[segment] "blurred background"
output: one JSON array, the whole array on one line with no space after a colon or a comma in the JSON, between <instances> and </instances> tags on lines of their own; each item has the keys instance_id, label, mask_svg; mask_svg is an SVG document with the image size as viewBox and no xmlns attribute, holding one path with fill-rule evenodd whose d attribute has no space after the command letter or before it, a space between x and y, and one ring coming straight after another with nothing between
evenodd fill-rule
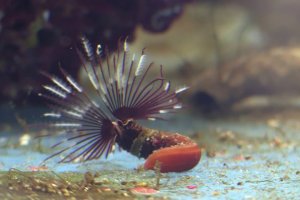
<instances>
[{"instance_id":1,"label":"blurred background","mask_svg":"<svg viewBox=\"0 0 300 200\"><path fill-rule=\"evenodd\" d=\"M91 0L0 0L0 199L15 199L5 186L10 176L2 176L1 171L7 171L15 168L24 171L40 171L49 170L57 172L67 171L84 172L89 171L106 172L109 180L114 180L123 192L122 178L127 179L129 174L134 176L137 183L149 179L154 180L154 173L147 175L136 173L135 169L145 161L123 152L114 153L106 160L97 160L88 163L58 164L53 159L46 165L39 166L43 160L55 151L49 146L66 139L62 136L35 139L36 134L54 134L45 128L37 131L32 129L31 124L44 120L41 114L48 110L45 99L38 97L42 85L49 82L39 71L60 75L59 66L63 68L82 84L86 83L75 48L80 46L80 36L86 36L94 48L99 43L108 48L110 52L114 52L120 39L128 38L128 42L132 51L139 52L146 46L146 53L155 64L164 66L164 75L171 80L172 87L189 86L189 90L178 96L187 106L168 121L142 122L157 129L177 132L188 135L197 142L202 150L202 157L200 162L193 170L179 174L171 173L161 177L162 181L160 195L176 199L196 199L200 196L212 199L298 199L300 195L298 191L300 170L296 163L300 163L300 121L300 25L300 0ZM12 178L15 184L19 186L18 179ZM18 193L20 197L24 198L23 193Z\"/></svg>"},{"instance_id":2,"label":"blurred background","mask_svg":"<svg viewBox=\"0 0 300 200\"><path fill-rule=\"evenodd\" d=\"M56 74L60 65L75 77L82 81L79 61L73 47L78 46L82 35L86 36L94 47L99 43L108 47L111 52L115 51L119 39L127 37L132 50L138 52L146 46L147 53L156 64L164 66L165 74L172 82L173 86L186 85L190 87L189 91L180 97L188 107L188 112L206 117L211 116L223 116L229 113L264 108L298 107L300 68L300 29L298 25L300 2L295 0L271 0L259 1L233 0L227 1L215 0L112 0L64 1L60 2L54 1L26 0L21 1L13 0L2 0L0 6L0 101L1 107L0 130L6 130L12 127L10 123L20 121L19 118L25 118L29 120L39 120L39 116L34 113L34 109L43 109L46 103L36 95L47 80L38 73L42 70Z\"/></svg>"}]
</instances>

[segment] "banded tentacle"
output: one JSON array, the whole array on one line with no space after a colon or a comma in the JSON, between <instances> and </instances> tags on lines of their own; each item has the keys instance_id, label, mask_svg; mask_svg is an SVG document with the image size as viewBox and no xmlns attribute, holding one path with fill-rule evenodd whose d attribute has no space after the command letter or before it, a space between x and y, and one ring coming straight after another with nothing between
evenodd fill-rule
<instances>
[{"instance_id":1,"label":"banded tentacle","mask_svg":"<svg viewBox=\"0 0 300 200\"><path fill-rule=\"evenodd\" d=\"M116 134L113 127L112 121L112 117L106 110L100 107L102 99L92 97L84 91L83 87L78 84L68 73L61 69L64 79L63 80L55 76L50 75L44 72L42 73L52 81L52 85L44 85L45 92L38 94L49 101L49 106L52 110L52 112L44 113L44 116L51 118L51 122L48 125L48 127L64 131L66 134L71 135L64 140L54 145L53 148L64 144L63 148L44 160L47 160L55 156L65 154L59 162L70 162L79 159L84 161L87 160L97 159L103 155L107 156L110 153L115 142Z\"/></svg>"},{"instance_id":2,"label":"banded tentacle","mask_svg":"<svg viewBox=\"0 0 300 200\"><path fill-rule=\"evenodd\" d=\"M84 48L86 52L86 56L79 52L80 58L91 82L97 92L103 99L106 106L113 115L120 120L133 119L149 119L153 120L159 118L160 114L169 112L178 109L182 107L176 98L177 94L187 89L185 86L174 91L170 91L171 83L164 78L162 66L160 66L159 73L157 77L151 79L149 75L150 71L154 68L154 64L148 62L148 61L143 49L138 59L136 55L130 52L126 40L123 45L119 45L117 53L112 55L112 57L107 56L104 60L101 57L101 48L100 46L94 55L87 40L83 39Z\"/></svg>"}]
</instances>

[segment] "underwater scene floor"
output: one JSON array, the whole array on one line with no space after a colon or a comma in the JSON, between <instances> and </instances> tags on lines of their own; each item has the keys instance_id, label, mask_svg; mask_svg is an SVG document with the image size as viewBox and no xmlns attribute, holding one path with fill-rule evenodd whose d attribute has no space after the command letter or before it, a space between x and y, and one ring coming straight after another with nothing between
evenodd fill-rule
<instances>
[{"instance_id":1,"label":"underwater scene floor","mask_svg":"<svg viewBox=\"0 0 300 200\"><path fill-rule=\"evenodd\" d=\"M192 117L186 114L174 117L167 121L146 123L145 126L152 127L159 129L177 132L188 135L196 141L202 149L202 157L198 165L191 170L181 173L161 173L153 171L145 171L140 168L144 163L144 159L139 159L124 151L117 150L106 159L101 159L83 163L59 164L56 159L52 159L41 165L42 161L54 151L48 147L63 139L58 136L49 137L40 139L34 139L34 134L28 130L24 130L17 134L11 135L10 131L3 129L0 139L0 199L58 199L62 198L71 199L193 199L297 199L300 195L300 156L300 133L299 114L292 112L284 113L274 113L270 114L258 113L234 116L223 118L206 119L199 117Z\"/></svg>"}]
</instances>

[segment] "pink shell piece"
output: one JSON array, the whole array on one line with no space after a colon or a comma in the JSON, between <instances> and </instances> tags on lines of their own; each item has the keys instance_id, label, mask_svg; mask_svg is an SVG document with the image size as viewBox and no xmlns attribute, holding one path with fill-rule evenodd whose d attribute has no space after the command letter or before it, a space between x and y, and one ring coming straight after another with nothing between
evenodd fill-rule
<instances>
[{"instance_id":1,"label":"pink shell piece","mask_svg":"<svg viewBox=\"0 0 300 200\"><path fill-rule=\"evenodd\" d=\"M196 189L198 187L195 185L189 185L185 187L188 189Z\"/></svg>"},{"instance_id":2,"label":"pink shell piece","mask_svg":"<svg viewBox=\"0 0 300 200\"><path fill-rule=\"evenodd\" d=\"M131 191L132 192L136 194L149 195L155 194L159 192L159 191L152 188L146 187L134 187L136 188L132 188Z\"/></svg>"}]
</instances>

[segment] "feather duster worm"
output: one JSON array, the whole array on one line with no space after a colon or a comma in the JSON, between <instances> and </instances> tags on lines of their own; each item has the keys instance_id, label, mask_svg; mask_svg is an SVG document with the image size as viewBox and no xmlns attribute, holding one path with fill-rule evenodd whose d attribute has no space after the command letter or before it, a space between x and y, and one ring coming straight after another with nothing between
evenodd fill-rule
<instances>
[{"instance_id":1,"label":"feather duster worm","mask_svg":"<svg viewBox=\"0 0 300 200\"><path fill-rule=\"evenodd\" d=\"M151 120L160 119L161 114L174 111L183 107L176 98L177 94L187 89L186 87L171 91L169 82L163 77L162 66L158 77L149 80L149 72L153 65L146 62L146 56L143 51L137 60L135 54L130 54L126 41L111 58L106 51L106 57L102 60L100 44L94 53L88 41L83 37L83 45L86 55L77 50L83 66L95 92L94 96L77 83L67 72L61 69L63 79L44 73L52 82L52 85L42 85L46 92L39 94L51 102L52 111L43 115L55 119L49 126L60 129L71 136L53 146L54 147L67 143L62 149L50 156L46 160L59 155L65 155L59 162L71 162L77 160L85 161L99 158L103 156L107 157L115 144L134 155L146 159L144 169L154 169L155 164L159 161L161 172L179 172L188 170L196 166L200 159L201 152L197 144L189 138L183 135L150 129L141 126L135 120L147 119Z\"/></svg>"}]
</instances>

